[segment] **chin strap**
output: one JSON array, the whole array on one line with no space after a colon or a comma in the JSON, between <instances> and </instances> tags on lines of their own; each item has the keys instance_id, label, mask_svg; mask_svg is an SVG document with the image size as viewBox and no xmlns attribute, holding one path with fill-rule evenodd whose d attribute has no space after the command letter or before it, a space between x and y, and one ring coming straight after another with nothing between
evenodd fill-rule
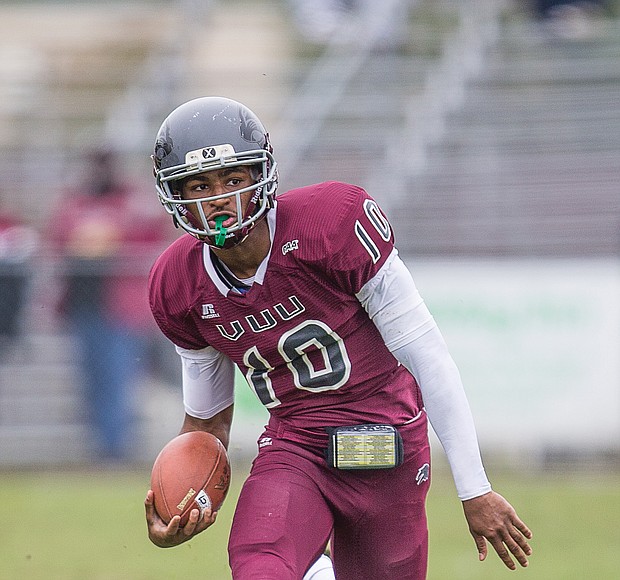
<instances>
[{"instance_id":1,"label":"chin strap","mask_svg":"<svg viewBox=\"0 0 620 580\"><path fill-rule=\"evenodd\" d=\"M227 217L222 215L215 218L215 222L217 231L215 238L215 245L219 247L223 247L225 243L226 239L227 228L223 227L223 222Z\"/></svg>"}]
</instances>

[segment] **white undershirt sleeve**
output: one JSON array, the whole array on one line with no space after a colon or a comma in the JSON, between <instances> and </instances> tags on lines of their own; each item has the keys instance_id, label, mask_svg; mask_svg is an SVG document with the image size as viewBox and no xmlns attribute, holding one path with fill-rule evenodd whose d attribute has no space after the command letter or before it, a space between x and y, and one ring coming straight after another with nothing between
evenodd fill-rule
<instances>
[{"instance_id":1,"label":"white undershirt sleeve","mask_svg":"<svg viewBox=\"0 0 620 580\"><path fill-rule=\"evenodd\" d=\"M399 362L412 373L420 386L428 418L446 453L460 499L465 500L482 495L492 490L482 463L473 419L457 367L449 353L447 346L433 318L420 295L407 268L394 250L377 274L356 295L382 335L387 347Z\"/></svg>"},{"instance_id":2,"label":"white undershirt sleeve","mask_svg":"<svg viewBox=\"0 0 620 580\"><path fill-rule=\"evenodd\" d=\"M232 404L234 400L234 379L235 369L234 364L229 358L212 347L208 347L198 350L191 350L176 346L176 350L181 357L182 367L183 400L186 414L201 419L209 419Z\"/></svg>"}]
</instances>

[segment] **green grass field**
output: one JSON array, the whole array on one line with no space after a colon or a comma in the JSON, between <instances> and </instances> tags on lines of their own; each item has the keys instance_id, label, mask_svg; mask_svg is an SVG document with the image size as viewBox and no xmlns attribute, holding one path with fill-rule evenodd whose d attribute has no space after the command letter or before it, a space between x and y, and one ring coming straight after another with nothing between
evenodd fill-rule
<instances>
[{"instance_id":1,"label":"green grass field","mask_svg":"<svg viewBox=\"0 0 620 580\"><path fill-rule=\"evenodd\" d=\"M55 472L0 472L0 497L3 510L0 525L0 579L55 580L146 580L200 578L219 580L229 579L226 551L227 536L237 494L245 472L243 468L233 465L233 486L216 525L201 536L177 548L162 550L151 545L147 539L142 504L148 484L149 470L120 471L116 470ZM620 474L555 475L531 473L493 475L495 489L510 499L534 533L532 544L535 551L528 569L512 572L504 568L493 553L485 563L479 562L448 473L438 469L435 474L428 505L430 534L430 561L429 580L500 580L504 578L527 578L531 580L610 580L617 577L620 564Z\"/></svg>"}]
</instances>

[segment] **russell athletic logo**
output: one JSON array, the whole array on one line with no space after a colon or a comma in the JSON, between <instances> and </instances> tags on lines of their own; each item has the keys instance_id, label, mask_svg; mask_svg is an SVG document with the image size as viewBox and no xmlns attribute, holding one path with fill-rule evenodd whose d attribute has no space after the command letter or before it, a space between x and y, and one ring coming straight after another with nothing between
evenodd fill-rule
<instances>
[{"instance_id":1,"label":"russell athletic logo","mask_svg":"<svg viewBox=\"0 0 620 580\"><path fill-rule=\"evenodd\" d=\"M203 304L202 307L201 319L209 319L216 318L220 317L220 314L216 313L213 304Z\"/></svg>"}]
</instances>

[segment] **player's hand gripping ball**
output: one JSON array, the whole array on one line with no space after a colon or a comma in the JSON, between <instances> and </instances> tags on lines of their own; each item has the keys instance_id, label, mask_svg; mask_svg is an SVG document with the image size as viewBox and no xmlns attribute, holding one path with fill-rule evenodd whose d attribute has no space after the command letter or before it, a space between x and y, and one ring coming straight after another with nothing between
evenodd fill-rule
<instances>
[{"instance_id":1,"label":"player's hand gripping ball","mask_svg":"<svg viewBox=\"0 0 620 580\"><path fill-rule=\"evenodd\" d=\"M209 433L201 431L192 431L177 436L164 446L154 463L151 475L151 488L154 494L154 507L164 522L168 523L176 514L181 516L181 527L186 524L192 509L199 508L201 516L206 509L219 510L227 494L230 481L230 466L225 447L218 438Z\"/></svg>"}]
</instances>

